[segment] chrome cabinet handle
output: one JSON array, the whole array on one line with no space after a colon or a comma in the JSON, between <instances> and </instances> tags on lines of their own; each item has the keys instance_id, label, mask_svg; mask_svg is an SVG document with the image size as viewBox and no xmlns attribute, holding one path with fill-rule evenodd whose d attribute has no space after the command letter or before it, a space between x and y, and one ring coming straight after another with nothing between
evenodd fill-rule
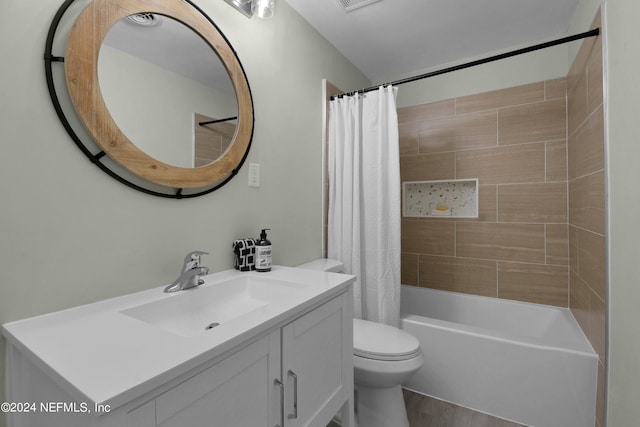
<instances>
[{"instance_id":1,"label":"chrome cabinet handle","mask_svg":"<svg viewBox=\"0 0 640 427\"><path fill-rule=\"evenodd\" d=\"M281 423L280 424L276 424L275 427L284 427L284 384L280 381L278 379L274 379L274 385L276 385L280 390L280 419Z\"/></svg>"},{"instance_id":2,"label":"chrome cabinet handle","mask_svg":"<svg viewBox=\"0 0 640 427\"><path fill-rule=\"evenodd\" d=\"M289 413L287 417L289 419L296 419L298 416L298 378L296 374L291 370L288 371L288 376L292 377L294 381L294 394L293 413Z\"/></svg>"}]
</instances>

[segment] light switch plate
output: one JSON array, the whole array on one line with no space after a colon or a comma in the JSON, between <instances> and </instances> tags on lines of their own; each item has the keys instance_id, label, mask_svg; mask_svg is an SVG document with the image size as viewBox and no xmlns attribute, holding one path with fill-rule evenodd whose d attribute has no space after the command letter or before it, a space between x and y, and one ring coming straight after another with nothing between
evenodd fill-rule
<instances>
[{"instance_id":1,"label":"light switch plate","mask_svg":"<svg viewBox=\"0 0 640 427\"><path fill-rule=\"evenodd\" d=\"M248 182L248 186L251 187L259 187L260 185L260 165L256 163L250 163L249 165Z\"/></svg>"}]
</instances>

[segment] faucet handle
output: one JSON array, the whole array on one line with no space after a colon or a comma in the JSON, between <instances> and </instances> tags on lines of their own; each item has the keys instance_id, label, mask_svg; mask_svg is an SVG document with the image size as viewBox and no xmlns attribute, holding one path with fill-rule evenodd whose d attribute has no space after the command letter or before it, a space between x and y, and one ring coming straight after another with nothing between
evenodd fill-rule
<instances>
[{"instance_id":1,"label":"faucet handle","mask_svg":"<svg viewBox=\"0 0 640 427\"><path fill-rule=\"evenodd\" d=\"M196 268L200 266L200 259L201 255L208 255L208 252L198 251L192 251L185 257L184 261L183 272Z\"/></svg>"}]
</instances>

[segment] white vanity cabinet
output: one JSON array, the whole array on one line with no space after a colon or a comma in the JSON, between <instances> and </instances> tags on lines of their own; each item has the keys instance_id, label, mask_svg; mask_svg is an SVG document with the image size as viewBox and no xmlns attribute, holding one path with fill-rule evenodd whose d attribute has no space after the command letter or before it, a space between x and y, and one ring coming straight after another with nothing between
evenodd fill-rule
<instances>
[{"instance_id":1,"label":"white vanity cabinet","mask_svg":"<svg viewBox=\"0 0 640 427\"><path fill-rule=\"evenodd\" d=\"M10 414L9 427L36 426L155 427L325 427L336 413L342 409L343 426L353 427L352 311L350 291L348 287L341 292L318 301L236 346L213 360L187 372L117 408L99 416L91 414ZM10 392L10 398L15 401L28 400L72 400L71 396L42 371L35 376L28 374L38 367L21 356L17 347L11 347L14 388ZM45 395L39 393L44 382L49 392Z\"/></svg>"},{"instance_id":2,"label":"white vanity cabinet","mask_svg":"<svg viewBox=\"0 0 640 427\"><path fill-rule=\"evenodd\" d=\"M324 427L347 399L348 395L352 392L353 376L352 357L352 316L344 316L349 311L343 309L345 301L337 298L294 321L282 329L282 376L285 390L284 427L303 427L317 425ZM325 424L317 424L319 419Z\"/></svg>"},{"instance_id":3,"label":"white vanity cabinet","mask_svg":"<svg viewBox=\"0 0 640 427\"><path fill-rule=\"evenodd\" d=\"M253 343L216 364L190 378L128 414L128 424L132 427L137 426L186 427L225 426L270 427L276 424L268 420L276 419L275 403L278 403L277 392L267 378L280 378L280 334L278 330Z\"/></svg>"}]
</instances>

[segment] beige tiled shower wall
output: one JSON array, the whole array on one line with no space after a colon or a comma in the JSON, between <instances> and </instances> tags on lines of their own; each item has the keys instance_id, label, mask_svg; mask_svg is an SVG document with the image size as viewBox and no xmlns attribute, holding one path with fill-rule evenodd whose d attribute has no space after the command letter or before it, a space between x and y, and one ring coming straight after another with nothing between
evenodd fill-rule
<instances>
[{"instance_id":1,"label":"beige tiled shower wall","mask_svg":"<svg viewBox=\"0 0 640 427\"><path fill-rule=\"evenodd\" d=\"M569 256L567 170L567 116L566 79L559 79L399 109L401 164L401 181L412 181L475 178L479 179L479 219L433 218L402 218L402 283L432 288L567 307L569 302Z\"/></svg>"},{"instance_id":2,"label":"beige tiled shower wall","mask_svg":"<svg viewBox=\"0 0 640 427\"><path fill-rule=\"evenodd\" d=\"M599 357L598 393L596 421L598 426L604 427L604 384L606 356L605 350L606 300L605 191L604 137L602 43L600 37L585 40L567 77L568 109L568 134L569 248L569 306ZM600 14L594 20L593 27L600 27Z\"/></svg>"},{"instance_id":3,"label":"beige tiled shower wall","mask_svg":"<svg viewBox=\"0 0 640 427\"><path fill-rule=\"evenodd\" d=\"M402 218L402 284L566 307L570 308L600 358L596 426L604 427L604 390L606 294L604 127L602 73L602 45L600 37L585 40L566 79L559 79L399 109L402 181L479 178L479 219L433 218ZM601 26L599 14L592 27Z\"/></svg>"}]
</instances>

